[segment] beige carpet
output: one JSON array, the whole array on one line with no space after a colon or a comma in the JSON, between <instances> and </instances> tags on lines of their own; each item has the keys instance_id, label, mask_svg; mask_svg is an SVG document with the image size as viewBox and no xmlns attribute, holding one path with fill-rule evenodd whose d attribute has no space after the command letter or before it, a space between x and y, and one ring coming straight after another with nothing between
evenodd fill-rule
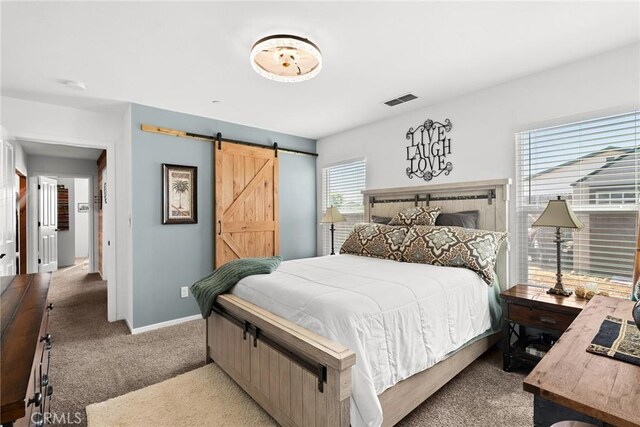
<instances>
[{"instance_id":1,"label":"beige carpet","mask_svg":"<svg viewBox=\"0 0 640 427\"><path fill-rule=\"evenodd\" d=\"M165 381L104 402L91 405L86 408L90 427L136 427L140 426L173 427L178 425L189 426L277 426L278 424L263 410L214 363Z\"/></svg>"},{"instance_id":2,"label":"beige carpet","mask_svg":"<svg viewBox=\"0 0 640 427\"><path fill-rule=\"evenodd\" d=\"M216 427L221 426L272 426L278 424L264 411L214 363L172 379L87 407L89 427L190 426ZM503 373L498 367L499 352L491 351L400 422L398 426L528 426L532 425L531 398L521 391L521 375Z\"/></svg>"},{"instance_id":3,"label":"beige carpet","mask_svg":"<svg viewBox=\"0 0 640 427\"><path fill-rule=\"evenodd\" d=\"M55 307L51 314L51 330L53 341L51 382L54 387L52 413L79 413L83 423L75 425L86 425L85 406L106 401L105 407L121 400L109 400L197 369L204 365L204 321L194 321L137 335L130 335L124 322L109 323L106 319L106 284L96 275L87 273L87 265L82 265L55 272L49 296ZM500 351L495 348L479 359L403 420L400 426L430 426L455 427L460 426L515 427L532 425L532 397L522 390L523 374L502 372ZM136 405L135 413L151 406L166 414L172 425L187 426L208 426L215 417L214 406L241 416L249 405L258 412L262 411L254 403L244 404L249 397L232 386L220 388L226 396L243 403L231 406L212 392L203 399L197 389L188 385L199 381L189 381L188 376L175 378L182 385L170 386L165 401L172 402L161 406L153 405L156 400ZM170 416L191 407L209 409L202 419L190 418L193 422ZM229 379L213 367L207 366L212 379L198 378L206 382L220 385ZM136 426L159 425L155 422L139 421ZM91 414L94 408L100 410L102 404L88 409ZM132 395L122 396L122 401L129 399ZM166 382L158 385L160 389L165 388ZM147 394L147 389L140 392L142 396ZM114 421L105 425L119 425Z\"/></svg>"},{"instance_id":4,"label":"beige carpet","mask_svg":"<svg viewBox=\"0 0 640 427\"><path fill-rule=\"evenodd\" d=\"M88 274L88 265L83 264L54 272L48 299L54 304L50 321L50 331L52 338L51 384L55 387L50 409L53 413L74 415L78 413L81 420L80 427L86 425L85 406L99 402L160 382L204 365L205 351L204 337L205 321L194 321L137 335L131 335L124 321L109 323L107 319L107 296L106 283L96 274Z\"/></svg>"},{"instance_id":5,"label":"beige carpet","mask_svg":"<svg viewBox=\"0 0 640 427\"><path fill-rule=\"evenodd\" d=\"M487 352L401 421L398 426L434 426L460 427L464 426L485 427L531 427L533 423L533 400L532 395L523 391L522 384L525 375L518 373L507 373L502 370L502 352L496 348Z\"/></svg>"}]
</instances>

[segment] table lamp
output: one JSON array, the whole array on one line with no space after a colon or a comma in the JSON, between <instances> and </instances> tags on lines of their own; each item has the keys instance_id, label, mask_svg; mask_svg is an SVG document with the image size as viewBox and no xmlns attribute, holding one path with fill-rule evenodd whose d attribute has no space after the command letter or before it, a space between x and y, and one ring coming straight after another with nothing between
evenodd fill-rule
<instances>
[{"instance_id":1,"label":"table lamp","mask_svg":"<svg viewBox=\"0 0 640 427\"><path fill-rule=\"evenodd\" d=\"M572 295L572 290L565 290L562 283L561 262L561 243L563 242L561 234L561 228L581 229L585 226L575 215L566 201L558 195L557 200L550 200L545 210L540 216L532 225L532 227L556 227L555 241L557 252L557 264L556 283L554 287L549 289L546 293L566 296Z\"/></svg>"},{"instance_id":2,"label":"table lamp","mask_svg":"<svg viewBox=\"0 0 640 427\"><path fill-rule=\"evenodd\" d=\"M343 222L347 220L339 211L335 206L331 206L326 212L320 221L321 224L326 224L330 223L331 225L330 229L331 233L331 255L335 255L334 246L334 232L335 230L334 223L339 222Z\"/></svg>"}]
</instances>

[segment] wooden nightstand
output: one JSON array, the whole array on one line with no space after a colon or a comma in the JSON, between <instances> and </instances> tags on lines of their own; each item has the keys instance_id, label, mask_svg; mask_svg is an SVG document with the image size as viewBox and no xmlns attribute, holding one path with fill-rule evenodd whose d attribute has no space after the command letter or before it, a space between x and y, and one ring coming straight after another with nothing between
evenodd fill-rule
<instances>
[{"instance_id":1,"label":"wooden nightstand","mask_svg":"<svg viewBox=\"0 0 640 427\"><path fill-rule=\"evenodd\" d=\"M574 294L569 297L547 294L546 288L523 285L517 285L499 294L505 303L504 315L506 322L503 341L503 370L509 371L517 364L526 363L534 366L542 357L527 352L526 348L544 333L547 340L555 342L558 338L570 325L588 302L586 299L579 299ZM526 334L528 326L542 332L534 337ZM513 341L514 334L517 339L514 343Z\"/></svg>"}]
</instances>

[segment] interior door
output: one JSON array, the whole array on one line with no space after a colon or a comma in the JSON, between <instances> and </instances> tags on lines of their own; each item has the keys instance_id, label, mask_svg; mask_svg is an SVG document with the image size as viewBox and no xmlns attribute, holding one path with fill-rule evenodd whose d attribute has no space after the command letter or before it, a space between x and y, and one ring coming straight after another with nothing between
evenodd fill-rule
<instances>
[{"instance_id":1,"label":"interior door","mask_svg":"<svg viewBox=\"0 0 640 427\"><path fill-rule=\"evenodd\" d=\"M103 256L105 248L103 247L104 243L104 229L103 231L104 224L103 215L107 202L107 190L106 185L107 181L106 158L106 151L103 151L100 156L97 162L98 168L98 180L99 194L101 199L99 204L98 217L98 269L103 278L105 277L103 266Z\"/></svg>"},{"instance_id":2,"label":"interior door","mask_svg":"<svg viewBox=\"0 0 640 427\"><path fill-rule=\"evenodd\" d=\"M58 267L57 247L58 241L57 230L57 180L42 176L38 178L39 205L38 216L38 234L39 238L38 243L38 272L45 272L56 271Z\"/></svg>"},{"instance_id":3,"label":"interior door","mask_svg":"<svg viewBox=\"0 0 640 427\"><path fill-rule=\"evenodd\" d=\"M226 142L222 142L221 147L215 149L216 249L215 262L216 268L237 258L272 256L279 253L278 206L278 157L273 149L255 147Z\"/></svg>"},{"instance_id":4,"label":"interior door","mask_svg":"<svg viewBox=\"0 0 640 427\"><path fill-rule=\"evenodd\" d=\"M0 276L12 275L16 274L16 251L15 198L15 181L14 152L13 145L0 137L0 241Z\"/></svg>"}]
</instances>

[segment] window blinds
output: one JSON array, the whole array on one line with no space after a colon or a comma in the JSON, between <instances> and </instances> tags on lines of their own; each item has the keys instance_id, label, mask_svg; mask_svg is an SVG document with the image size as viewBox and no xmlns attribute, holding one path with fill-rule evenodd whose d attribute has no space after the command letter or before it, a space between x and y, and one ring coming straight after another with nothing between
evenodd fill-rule
<instances>
[{"instance_id":1,"label":"window blinds","mask_svg":"<svg viewBox=\"0 0 640 427\"><path fill-rule=\"evenodd\" d=\"M322 213L333 205L343 214L347 221L335 224L335 252L337 253L356 223L364 221L364 214L363 197L361 192L365 190L366 180L366 169L364 160L347 163L322 169ZM330 224L322 224L323 229L322 233L323 239L323 256L331 253L331 245Z\"/></svg>"},{"instance_id":2,"label":"window blinds","mask_svg":"<svg viewBox=\"0 0 640 427\"><path fill-rule=\"evenodd\" d=\"M555 283L556 247L554 241L554 229L531 227L532 222L541 214L549 200L559 195L568 200L574 211L586 226L580 230L563 230L562 257L563 282L570 287L596 285L601 289L623 296L632 282L638 216L640 176L639 169L640 111L543 129L521 132L516 135L518 242L518 278L521 283L551 286Z\"/></svg>"}]
</instances>

